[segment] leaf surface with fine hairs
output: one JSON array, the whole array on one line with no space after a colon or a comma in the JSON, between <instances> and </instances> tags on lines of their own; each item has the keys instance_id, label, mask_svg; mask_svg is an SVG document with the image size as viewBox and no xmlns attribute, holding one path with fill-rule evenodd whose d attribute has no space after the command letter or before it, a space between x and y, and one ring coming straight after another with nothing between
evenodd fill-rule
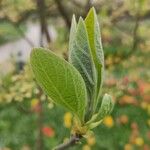
<instances>
[{"instance_id":1,"label":"leaf surface with fine hairs","mask_svg":"<svg viewBox=\"0 0 150 150\"><path fill-rule=\"evenodd\" d=\"M31 55L31 59L30 60L32 69L34 73L36 79L39 84L46 93L54 102L63 106L71 111L80 118L81 121L83 121L85 111L87 96L85 84L82 77L76 69L70 64L63 59L60 58L50 51L42 48L36 48L32 51Z\"/></svg>"}]
</instances>

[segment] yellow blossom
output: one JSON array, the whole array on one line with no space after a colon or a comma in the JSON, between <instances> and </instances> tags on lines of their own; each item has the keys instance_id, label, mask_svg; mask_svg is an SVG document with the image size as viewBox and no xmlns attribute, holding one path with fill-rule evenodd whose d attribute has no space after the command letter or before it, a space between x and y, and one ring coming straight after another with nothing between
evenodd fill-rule
<instances>
[{"instance_id":1,"label":"yellow blossom","mask_svg":"<svg viewBox=\"0 0 150 150\"><path fill-rule=\"evenodd\" d=\"M114 126L114 121L112 117L110 116L108 116L104 118L103 123L104 125L110 128Z\"/></svg>"},{"instance_id":2,"label":"yellow blossom","mask_svg":"<svg viewBox=\"0 0 150 150\"><path fill-rule=\"evenodd\" d=\"M147 109L147 103L146 102L143 102L142 101L141 106L144 110Z\"/></svg>"},{"instance_id":3,"label":"yellow blossom","mask_svg":"<svg viewBox=\"0 0 150 150\"><path fill-rule=\"evenodd\" d=\"M144 143L144 141L141 137L137 137L135 140L135 144L138 146L142 146Z\"/></svg>"},{"instance_id":4,"label":"yellow blossom","mask_svg":"<svg viewBox=\"0 0 150 150\"><path fill-rule=\"evenodd\" d=\"M147 123L150 128L150 119L149 120L148 118Z\"/></svg>"},{"instance_id":5,"label":"yellow blossom","mask_svg":"<svg viewBox=\"0 0 150 150\"><path fill-rule=\"evenodd\" d=\"M31 100L31 107L35 107L38 103L39 102L38 99L35 98Z\"/></svg>"},{"instance_id":6,"label":"yellow blossom","mask_svg":"<svg viewBox=\"0 0 150 150\"><path fill-rule=\"evenodd\" d=\"M127 144L124 146L124 150L133 150L133 148L131 144Z\"/></svg>"},{"instance_id":7,"label":"yellow blossom","mask_svg":"<svg viewBox=\"0 0 150 150\"><path fill-rule=\"evenodd\" d=\"M66 128L70 128L72 124L72 114L70 112L66 112L68 113L65 113L64 118L64 125Z\"/></svg>"},{"instance_id":8,"label":"yellow blossom","mask_svg":"<svg viewBox=\"0 0 150 150\"><path fill-rule=\"evenodd\" d=\"M92 146L95 145L96 141L95 137L92 135L93 136L89 136L87 139L87 141L88 145Z\"/></svg>"},{"instance_id":9,"label":"yellow blossom","mask_svg":"<svg viewBox=\"0 0 150 150\"><path fill-rule=\"evenodd\" d=\"M148 114L150 115L150 103L147 107Z\"/></svg>"},{"instance_id":10,"label":"yellow blossom","mask_svg":"<svg viewBox=\"0 0 150 150\"><path fill-rule=\"evenodd\" d=\"M86 145L83 146L82 150L91 150L91 147L90 146L86 144Z\"/></svg>"}]
</instances>

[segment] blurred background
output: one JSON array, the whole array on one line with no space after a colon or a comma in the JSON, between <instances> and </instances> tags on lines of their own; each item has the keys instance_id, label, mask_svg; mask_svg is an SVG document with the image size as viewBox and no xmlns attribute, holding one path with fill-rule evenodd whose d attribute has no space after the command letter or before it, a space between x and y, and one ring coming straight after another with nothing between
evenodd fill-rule
<instances>
[{"instance_id":1,"label":"blurred background","mask_svg":"<svg viewBox=\"0 0 150 150\"><path fill-rule=\"evenodd\" d=\"M101 126L95 129L96 134L84 140L81 144L71 150L81 149L82 150L150 150L150 60L150 0L58 0L0 0L0 150L50 150L58 144L68 139L72 122L72 115L64 109L54 105L44 94L40 89L34 80L29 63L29 56L32 48L42 46L48 48L61 57L64 57L67 61L68 53L68 45L70 24L72 15L75 14L78 20L79 16L85 17L90 7L94 6L97 12L102 34L102 39L105 57L105 81L102 93L106 92L112 95L116 103L113 113L105 118Z\"/></svg>"}]
</instances>

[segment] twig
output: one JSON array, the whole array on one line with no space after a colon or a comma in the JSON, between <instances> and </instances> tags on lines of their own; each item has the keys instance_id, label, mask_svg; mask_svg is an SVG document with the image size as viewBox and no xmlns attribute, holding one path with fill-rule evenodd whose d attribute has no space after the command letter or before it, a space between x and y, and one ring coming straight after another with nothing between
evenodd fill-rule
<instances>
[{"instance_id":1,"label":"twig","mask_svg":"<svg viewBox=\"0 0 150 150\"><path fill-rule=\"evenodd\" d=\"M43 37L41 36L45 35L47 42L48 43L52 42L51 41L51 38L48 30L48 26L46 16L47 11L46 8L45 0L36 0L37 10L37 14L38 12L40 22L41 30L41 34L40 45L43 46Z\"/></svg>"},{"instance_id":2,"label":"twig","mask_svg":"<svg viewBox=\"0 0 150 150\"><path fill-rule=\"evenodd\" d=\"M37 115L38 115L37 124L38 130L38 134L36 144L36 150L43 150L43 136L42 132L43 120L43 116L42 103L40 99L39 98L39 102L40 110Z\"/></svg>"},{"instance_id":3,"label":"twig","mask_svg":"<svg viewBox=\"0 0 150 150\"><path fill-rule=\"evenodd\" d=\"M74 135L70 137L72 138L69 139L69 141L59 145L60 146L56 146L53 150L65 150L75 145L79 142L82 137L83 136L78 135Z\"/></svg>"},{"instance_id":4,"label":"twig","mask_svg":"<svg viewBox=\"0 0 150 150\"><path fill-rule=\"evenodd\" d=\"M129 53L124 56L120 57L121 59L117 61L114 61L111 65L119 64L120 62L121 61L126 60L126 59L131 57L134 52L136 52L138 46L139 38L138 33L140 21L140 4L136 12L135 21L135 25L133 29L133 40L131 49ZM110 66L106 64L106 67L108 67Z\"/></svg>"},{"instance_id":5,"label":"twig","mask_svg":"<svg viewBox=\"0 0 150 150\"><path fill-rule=\"evenodd\" d=\"M54 1L60 14L63 18L68 28L70 28L71 24L71 20L68 14L66 7L65 8L62 2L62 0L56 0Z\"/></svg>"},{"instance_id":6,"label":"twig","mask_svg":"<svg viewBox=\"0 0 150 150\"><path fill-rule=\"evenodd\" d=\"M139 12L141 11L138 11L136 16L135 25L133 32L133 39L132 52L135 51L136 47L137 49L138 42L139 38L138 40L138 33L139 25L140 17L140 13Z\"/></svg>"}]
</instances>

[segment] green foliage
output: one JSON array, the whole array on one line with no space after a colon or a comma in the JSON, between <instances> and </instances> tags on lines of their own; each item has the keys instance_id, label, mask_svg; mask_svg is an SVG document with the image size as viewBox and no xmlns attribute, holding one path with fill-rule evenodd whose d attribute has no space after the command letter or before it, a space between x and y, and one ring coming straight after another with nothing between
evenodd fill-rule
<instances>
[{"instance_id":1,"label":"green foliage","mask_svg":"<svg viewBox=\"0 0 150 150\"><path fill-rule=\"evenodd\" d=\"M104 118L105 117L110 114L113 109L113 106L114 104L110 95L106 94L105 94L102 100L102 103L100 109L98 113L98 117L100 120Z\"/></svg>"},{"instance_id":2,"label":"green foliage","mask_svg":"<svg viewBox=\"0 0 150 150\"><path fill-rule=\"evenodd\" d=\"M95 67L96 65L97 79L97 98L98 98L100 93L100 89L102 85L103 76L104 64L104 56L102 46L100 32L99 25L96 13L94 8L92 8L89 12L89 13L86 18L85 21L86 26L88 34L88 37L91 49L92 55L94 61Z\"/></svg>"},{"instance_id":3,"label":"green foliage","mask_svg":"<svg viewBox=\"0 0 150 150\"><path fill-rule=\"evenodd\" d=\"M111 116L106 116L100 127L94 128L96 144L90 146L92 150L104 149L109 150L124 149L129 143L132 147L137 150L141 149L141 146L136 146L136 144L130 144L130 138L134 133L132 125L137 124L138 128L136 131L140 133L137 138L142 138L145 144L150 146L149 144L149 140L147 136L149 132L150 127L148 124L150 113L150 107L148 101L144 100L146 95L141 96L141 92L143 93L142 88L148 86L144 85L138 87L138 83L144 82L144 84L148 84L147 82L149 79L149 71L145 71L149 68L149 60L147 66L142 65L140 60L146 60L142 53L137 56L135 54L135 62L131 64L129 60L126 60L125 64L128 66L126 70L132 72L129 74L127 73L119 77L113 70L107 70L106 75L109 74L109 78L105 79L105 87L103 90L104 92L108 91L113 93L113 97L115 96L116 103L115 108ZM26 146L30 147L30 149L34 149L36 146L37 134L38 136L37 117L38 113L34 112L28 113L24 112L20 107L26 110L32 109L31 104L33 99L37 98L36 86L30 87L26 85L34 85L35 83L32 77L31 70L25 65L25 70L20 73L14 73L10 75L6 75L6 78L0 78L3 81L0 81L1 85L0 86L3 90L0 89L0 107L0 147L2 148L6 147L12 150L21 149ZM49 137L45 135L42 136L44 146L44 150L49 150L50 147L53 147L60 142L64 141L65 138L70 136L69 135L70 128L66 128L63 123L63 120L65 111L61 107L53 106L50 110L48 100L43 101L43 126L47 125L51 127L55 131L55 135L53 137ZM135 104L128 104L129 97L128 99L127 94L131 96L128 92L132 89L132 91L137 91L137 95L132 95L132 97L134 100L136 97ZM82 140L82 144L80 144L71 149L75 150L77 149L81 150L83 146L88 144L87 140L90 140L87 138ZM130 82L125 87L123 76L128 76ZM11 97L15 91L14 101L4 104L9 99L8 96ZM134 71L139 69L145 70L139 74L144 74L139 78L134 77L140 75ZM122 68L123 67L115 66L115 70L117 68L117 73L124 72ZM18 95L22 95L21 96L22 101L16 103ZM126 104L120 104L125 96ZM109 120L105 121L108 117L110 120L110 117L114 120L108 124ZM26 97L27 93L32 94L32 97ZM115 79L114 85L112 85L112 78ZM44 94L42 97L37 96L39 99L43 99ZM143 109L143 104L147 107ZM123 120L124 116L128 119ZM148 53L144 55L146 55L148 59ZM139 88L142 90L140 93ZM140 63L141 65L140 69L139 66ZM139 64L137 65L138 60ZM149 89L150 91L150 84Z\"/></svg>"},{"instance_id":4,"label":"green foliage","mask_svg":"<svg viewBox=\"0 0 150 150\"><path fill-rule=\"evenodd\" d=\"M91 101L94 99L95 99L96 87L97 82L96 75L96 68L95 68L92 56L88 39L87 30L86 32L86 27L82 18L80 18L79 21L78 26L77 24L76 34L75 34L73 39L69 39L72 40L69 42L73 45L68 46L72 49L70 49L70 53L69 55L70 61L80 73L82 76L85 82L88 94L88 107L91 107L92 103ZM71 24L74 25L74 23ZM92 108L87 108L90 109ZM72 32L71 34L73 34ZM74 30L73 31L74 33Z\"/></svg>"},{"instance_id":5,"label":"green foliage","mask_svg":"<svg viewBox=\"0 0 150 150\"><path fill-rule=\"evenodd\" d=\"M86 91L84 82L81 76L75 68L64 60L56 56L56 55L49 51L41 48L37 48L32 51L31 56L31 65L36 78L39 83L43 89L52 100L56 103L62 105L67 108L71 111L76 115L77 115L82 122L84 119L84 115L86 104Z\"/></svg>"},{"instance_id":6,"label":"green foliage","mask_svg":"<svg viewBox=\"0 0 150 150\"><path fill-rule=\"evenodd\" d=\"M95 129L96 143L91 145L88 138L82 140L82 143L72 148L72 150L81 149L89 149L96 150L100 149L105 150L136 149L134 150L150 149L149 135L150 127L150 106L149 101L150 85L148 85L150 73L149 68L150 64L149 53L149 21L146 16L150 8L148 0L136 0L126 1L124 0L120 3L112 1L106 2L103 0L101 2L97 1L94 2L101 17L102 33L103 44L105 52L105 62L108 67L105 74L106 76L104 83L103 93L111 93L116 101L115 110L111 115L105 117L101 125ZM25 66L25 70L18 73L14 72L10 74L6 74L4 78L0 73L0 149L18 150L29 149L36 149L38 138L38 113L32 111L33 109L30 103L36 99L41 100L43 104L43 113L42 126L46 125L52 127L56 134L52 137L45 136L42 132L43 148L44 150L48 150L57 144L57 143L65 141L69 134L71 127L66 128L65 123L63 125L64 110L46 101L42 101L44 96L46 100L48 98L43 95L39 96L41 92L35 83L32 77L31 70ZM3 0L0 4L1 8L0 12L2 20L0 24L0 43L3 43L19 37L14 28L3 21L3 16L16 23L19 20L36 8L35 3L37 1L27 0ZM139 11L141 20L138 32L139 42L138 40L139 49L138 53L134 53L129 59L121 60L131 51L133 31L136 18L137 6L135 3L140 3ZM61 32L57 31L61 40L51 44L55 49L56 53L62 54L64 48L66 49L66 42L64 45L64 37L67 38L66 27L62 26L62 24L57 24L61 26ZM77 16L85 10L79 7L74 5L74 1L63 1L65 9L71 14L77 12ZM108 106L109 102L103 100L98 104L97 111L86 124L90 121L91 127L95 125L103 113L97 117L97 114L103 106ZM52 24L56 24L60 17L52 17L49 15ZM47 4L47 11L51 13L51 0L46 0ZM57 7L52 11L57 14ZM93 26L91 19L89 25ZM75 32L70 40L74 38ZM87 28L86 22L85 20L86 30ZM76 21L74 26L77 26ZM23 109L20 110L20 105ZM145 64L142 63L147 60ZM93 30L89 30L93 33ZM8 64L11 61L7 61ZM140 143L136 141L142 141Z\"/></svg>"},{"instance_id":7,"label":"green foliage","mask_svg":"<svg viewBox=\"0 0 150 150\"><path fill-rule=\"evenodd\" d=\"M69 109L74 115L79 117L74 119L73 133L83 135L87 134L88 130L96 127L101 123L103 118L111 112L112 108L112 101L110 95L105 95L103 99L101 108L97 115L96 111L95 113L98 99L99 101L100 91L102 85L104 66L104 59L101 41L100 38L100 33L99 26L94 8L91 8L87 17L85 21L80 17L78 24L76 23L75 16L73 16L70 37L69 46L70 50L69 57L69 63L62 59L57 56L48 50L40 48L33 49L30 62L36 79L41 87L54 102L63 106Z\"/></svg>"},{"instance_id":8,"label":"green foliage","mask_svg":"<svg viewBox=\"0 0 150 150\"><path fill-rule=\"evenodd\" d=\"M90 115L94 113L96 108L97 103L100 95L100 91L102 84L104 68L104 58L100 34L99 24L97 18L96 13L94 8L91 8L85 20L85 22L81 17L79 20L78 24L76 23L75 16L73 16L71 28L69 46L69 52L70 50L69 57L69 62L71 62L77 69L81 74L86 84L86 86L88 94L88 98L87 119L89 119Z\"/></svg>"}]
</instances>

